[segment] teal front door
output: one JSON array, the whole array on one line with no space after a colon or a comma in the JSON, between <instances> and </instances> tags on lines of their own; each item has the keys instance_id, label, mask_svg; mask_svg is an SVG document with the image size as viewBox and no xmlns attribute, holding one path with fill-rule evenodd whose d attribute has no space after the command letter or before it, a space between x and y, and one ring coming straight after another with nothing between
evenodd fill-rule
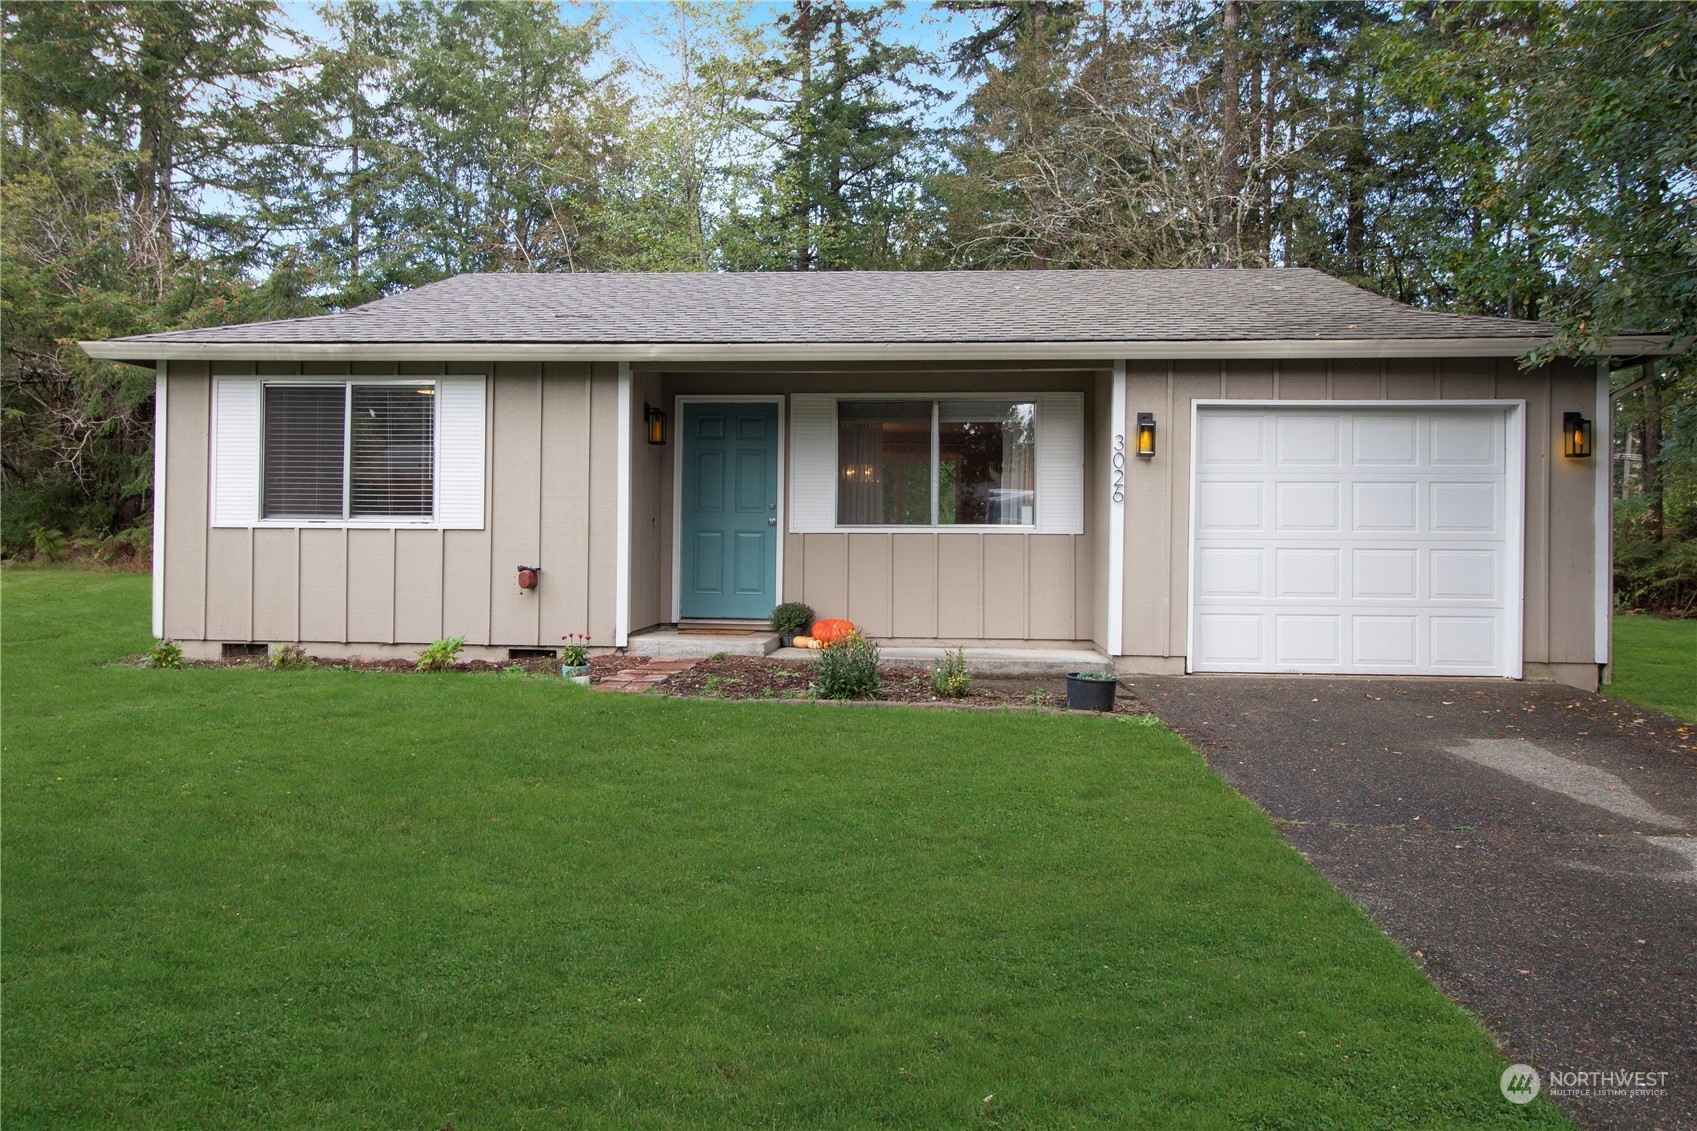
<instances>
[{"instance_id":1,"label":"teal front door","mask_svg":"<svg viewBox=\"0 0 1697 1131\"><path fill-rule=\"evenodd\" d=\"M702 402L682 405L680 576L681 617L693 619L765 619L776 604L778 406L773 403Z\"/></svg>"}]
</instances>

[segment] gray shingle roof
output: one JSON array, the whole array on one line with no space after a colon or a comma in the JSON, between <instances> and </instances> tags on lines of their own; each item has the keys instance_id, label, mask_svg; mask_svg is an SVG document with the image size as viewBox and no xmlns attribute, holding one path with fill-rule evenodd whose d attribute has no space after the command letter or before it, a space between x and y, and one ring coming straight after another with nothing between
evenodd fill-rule
<instances>
[{"instance_id":1,"label":"gray shingle roof","mask_svg":"<svg viewBox=\"0 0 1697 1131\"><path fill-rule=\"evenodd\" d=\"M475 274L458 276L334 315L148 335L114 341L164 345L464 343L589 344L733 344L1330 341L1362 340L1533 339L1549 335L1550 327L1535 322L1419 311L1310 269L1144 270L631 274Z\"/></svg>"}]
</instances>

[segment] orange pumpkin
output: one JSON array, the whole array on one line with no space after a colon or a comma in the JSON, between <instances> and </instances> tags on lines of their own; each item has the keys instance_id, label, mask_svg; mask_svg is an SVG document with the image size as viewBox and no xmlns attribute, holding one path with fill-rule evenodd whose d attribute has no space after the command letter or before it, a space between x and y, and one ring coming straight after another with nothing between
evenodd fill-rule
<instances>
[{"instance_id":1,"label":"orange pumpkin","mask_svg":"<svg viewBox=\"0 0 1697 1131\"><path fill-rule=\"evenodd\" d=\"M817 621L812 625L811 636L826 645L836 643L856 631L853 623L844 619L826 619Z\"/></svg>"}]
</instances>

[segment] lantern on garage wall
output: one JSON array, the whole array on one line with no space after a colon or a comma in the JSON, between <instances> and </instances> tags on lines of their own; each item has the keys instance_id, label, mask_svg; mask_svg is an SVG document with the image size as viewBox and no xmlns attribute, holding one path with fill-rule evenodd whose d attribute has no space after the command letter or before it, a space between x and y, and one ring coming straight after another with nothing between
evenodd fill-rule
<instances>
[{"instance_id":1,"label":"lantern on garage wall","mask_svg":"<svg viewBox=\"0 0 1697 1131\"><path fill-rule=\"evenodd\" d=\"M1592 456L1592 421L1578 412L1564 412L1563 417L1563 436L1564 455L1569 458L1583 458Z\"/></svg>"},{"instance_id":2,"label":"lantern on garage wall","mask_svg":"<svg viewBox=\"0 0 1697 1131\"><path fill-rule=\"evenodd\" d=\"M1155 453L1155 441L1156 425L1153 413L1140 412L1137 414L1136 455L1143 458L1152 458Z\"/></svg>"}]
</instances>

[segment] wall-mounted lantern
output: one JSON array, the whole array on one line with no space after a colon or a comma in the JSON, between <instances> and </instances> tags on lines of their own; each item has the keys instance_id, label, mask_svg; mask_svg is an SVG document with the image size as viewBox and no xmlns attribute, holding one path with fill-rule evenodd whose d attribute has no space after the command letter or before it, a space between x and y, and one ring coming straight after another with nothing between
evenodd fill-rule
<instances>
[{"instance_id":1,"label":"wall-mounted lantern","mask_svg":"<svg viewBox=\"0 0 1697 1131\"><path fill-rule=\"evenodd\" d=\"M1583 458L1592 456L1592 421L1578 412L1565 412L1563 416L1564 448L1564 456L1571 458Z\"/></svg>"},{"instance_id":2,"label":"wall-mounted lantern","mask_svg":"<svg viewBox=\"0 0 1697 1131\"><path fill-rule=\"evenodd\" d=\"M1153 413L1139 412L1137 416L1136 455L1141 458L1152 458L1155 453L1155 441L1156 425Z\"/></svg>"},{"instance_id":3,"label":"wall-mounted lantern","mask_svg":"<svg viewBox=\"0 0 1697 1131\"><path fill-rule=\"evenodd\" d=\"M662 410L644 402L644 415L647 437L647 443L651 445L664 445L667 441L667 414Z\"/></svg>"}]
</instances>

